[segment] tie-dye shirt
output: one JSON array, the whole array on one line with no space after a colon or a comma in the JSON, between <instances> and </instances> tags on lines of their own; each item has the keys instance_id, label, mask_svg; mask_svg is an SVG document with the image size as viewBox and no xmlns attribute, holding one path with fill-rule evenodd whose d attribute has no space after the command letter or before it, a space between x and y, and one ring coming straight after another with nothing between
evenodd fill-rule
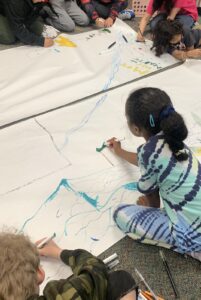
<instances>
[{"instance_id":1,"label":"tie-dye shirt","mask_svg":"<svg viewBox=\"0 0 201 300\"><path fill-rule=\"evenodd\" d=\"M141 177L138 183L138 187L139 191L145 194L151 193L159 189L160 196L162 200L165 210L170 220L169 226L174 233L176 239L182 246L184 253L189 247L188 242L192 243L191 251L201 251L201 165L197 159L186 145L185 147L189 154L188 160L180 162L176 160L164 139L162 133L159 134L152 137L143 145L138 148L138 162L141 172Z\"/></svg>"}]
</instances>

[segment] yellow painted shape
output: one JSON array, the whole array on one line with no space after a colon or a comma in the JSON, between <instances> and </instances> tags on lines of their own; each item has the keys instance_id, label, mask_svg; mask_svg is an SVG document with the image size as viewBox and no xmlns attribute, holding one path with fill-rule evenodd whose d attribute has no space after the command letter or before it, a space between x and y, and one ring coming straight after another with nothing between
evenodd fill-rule
<instances>
[{"instance_id":1,"label":"yellow painted shape","mask_svg":"<svg viewBox=\"0 0 201 300\"><path fill-rule=\"evenodd\" d=\"M141 65L134 66L128 65L125 63L121 65L123 67L127 69L129 69L134 72L138 73L143 76L144 75L145 75L151 72L151 70L150 66L144 65L141 64Z\"/></svg>"},{"instance_id":2,"label":"yellow painted shape","mask_svg":"<svg viewBox=\"0 0 201 300\"><path fill-rule=\"evenodd\" d=\"M77 47L77 45L65 37L60 35L55 41L59 46L70 47Z\"/></svg>"},{"instance_id":3,"label":"yellow painted shape","mask_svg":"<svg viewBox=\"0 0 201 300\"><path fill-rule=\"evenodd\" d=\"M201 156L201 147L191 147L191 150L196 154L194 155Z\"/></svg>"}]
</instances>

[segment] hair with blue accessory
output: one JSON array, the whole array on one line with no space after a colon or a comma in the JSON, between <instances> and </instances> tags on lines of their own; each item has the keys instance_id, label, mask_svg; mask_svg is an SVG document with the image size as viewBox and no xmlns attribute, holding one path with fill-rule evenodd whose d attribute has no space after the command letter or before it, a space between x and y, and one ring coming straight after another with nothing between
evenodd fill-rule
<instances>
[{"instance_id":1,"label":"hair with blue accessory","mask_svg":"<svg viewBox=\"0 0 201 300\"><path fill-rule=\"evenodd\" d=\"M154 118L152 114L150 114L149 117L149 121L150 125L152 128L156 126L155 125Z\"/></svg>"},{"instance_id":2,"label":"hair with blue accessory","mask_svg":"<svg viewBox=\"0 0 201 300\"><path fill-rule=\"evenodd\" d=\"M151 136L163 131L164 141L168 144L170 149L175 157L179 161L186 160L188 157L188 153L184 151L179 151L185 149L185 146L183 142L186 138L188 134L188 131L181 115L176 112L172 104L170 97L163 91L159 89L150 87L148 88L142 88L135 91L131 93L127 100L126 105L126 114L129 125L130 126L134 125L140 128L138 129L143 129Z\"/></svg>"},{"instance_id":3,"label":"hair with blue accessory","mask_svg":"<svg viewBox=\"0 0 201 300\"><path fill-rule=\"evenodd\" d=\"M175 110L173 106L172 105L168 105L164 107L160 113L159 117L159 121L161 121L166 118L170 116L174 111L175 113Z\"/></svg>"}]
</instances>

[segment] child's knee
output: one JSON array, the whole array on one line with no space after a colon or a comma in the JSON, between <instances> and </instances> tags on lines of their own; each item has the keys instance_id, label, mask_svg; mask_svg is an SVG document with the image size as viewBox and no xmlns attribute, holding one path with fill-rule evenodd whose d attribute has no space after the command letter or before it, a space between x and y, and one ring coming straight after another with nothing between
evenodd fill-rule
<instances>
[{"instance_id":1,"label":"child's knee","mask_svg":"<svg viewBox=\"0 0 201 300\"><path fill-rule=\"evenodd\" d=\"M62 31L67 32L73 32L75 29L75 24L73 20L68 20L68 22L62 23L61 22L59 27L61 28L58 30Z\"/></svg>"},{"instance_id":2,"label":"child's knee","mask_svg":"<svg viewBox=\"0 0 201 300\"><path fill-rule=\"evenodd\" d=\"M113 218L118 227L124 232L125 232L126 234L127 230L128 217L126 213L126 209L128 206L129 205L124 205L122 204L118 206L115 210L113 214Z\"/></svg>"},{"instance_id":3,"label":"child's knee","mask_svg":"<svg viewBox=\"0 0 201 300\"><path fill-rule=\"evenodd\" d=\"M81 20L81 21L82 24L79 25L83 26L88 26L90 22L90 20L87 15L84 15Z\"/></svg>"}]
</instances>

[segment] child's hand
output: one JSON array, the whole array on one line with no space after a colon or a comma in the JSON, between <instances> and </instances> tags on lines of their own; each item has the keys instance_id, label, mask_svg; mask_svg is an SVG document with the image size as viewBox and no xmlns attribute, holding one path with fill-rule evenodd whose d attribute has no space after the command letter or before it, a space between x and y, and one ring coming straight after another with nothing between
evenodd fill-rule
<instances>
[{"instance_id":1,"label":"child's hand","mask_svg":"<svg viewBox=\"0 0 201 300\"><path fill-rule=\"evenodd\" d=\"M140 34L142 33L138 33L137 36L136 41L139 42L145 42L145 38Z\"/></svg>"},{"instance_id":2,"label":"child's hand","mask_svg":"<svg viewBox=\"0 0 201 300\"><path fill-rule=\"evenodd\" d=\"M167 20L173 21L174 19L175 18L169 15L167 18Z\"/></svg>"},{"instance_id":3,"label":"child's hand","mask_svg":"<svg viewBox=\"0 0 201 300\"><path fill-rule=\"evenodd\" d=\"M62 249L52 240L50 241L46 244L45 244L43 248L38 249L39 254L42 256L50 257L59 259L60 257L60 253L61 255ZM36 245L36 246L44 240L45 238L40 240L35 243Z\"/></svg>"},{"instance_id":4,"label":"child's hand","mask_svg":"<svg viewBox=\"0 0 201 300\"><path fill-rule=\"evenodd\" d=\"M50 38L45 38L44 43L44 47L50 47L54 44L54 40Z\"/></svg>"},{"instance_id":5,"label":"child's hand","mask_svg":"<svg viewBox=\"0 0 201 300\"><path fill-rule=\"evenodd\" d=\"M109 143L109 148L114 151L115 154L119 156L122 149L121 147L121 143L119 142L117 138L114 137L107 141L108 145Z\"/></svg>"},{"instance_id":6,"label":"child's hand","mask_svg":"<svg viewBox=\"0 0 201 300\"><path fill-rule=\"evenodd\" d=\"M201 48L197 48L199 49L195 49L187 51L187 56L190 58L200 58L201 56Z\"/></svg>"},{"instance_id":7,"label":"child's hand","mask_svg":"<svg viewBox=\"0 0 201 300\"><path fill-rule=\"evenodd\" d=\"M114 21L111 17L108 17L105 21L104 27L111 27L113 25Z\"/></svg>"},{"instance_id":8,"label":"child's hand","mask_svg":"<svg viewBox=\"0 0 201 300\"><path fill-rule=\"evenodd\" d=\"M101 28L105 27L105 20L102 18L97 18L95 21L96 26Z\"/></svg>"}]
</instances>

